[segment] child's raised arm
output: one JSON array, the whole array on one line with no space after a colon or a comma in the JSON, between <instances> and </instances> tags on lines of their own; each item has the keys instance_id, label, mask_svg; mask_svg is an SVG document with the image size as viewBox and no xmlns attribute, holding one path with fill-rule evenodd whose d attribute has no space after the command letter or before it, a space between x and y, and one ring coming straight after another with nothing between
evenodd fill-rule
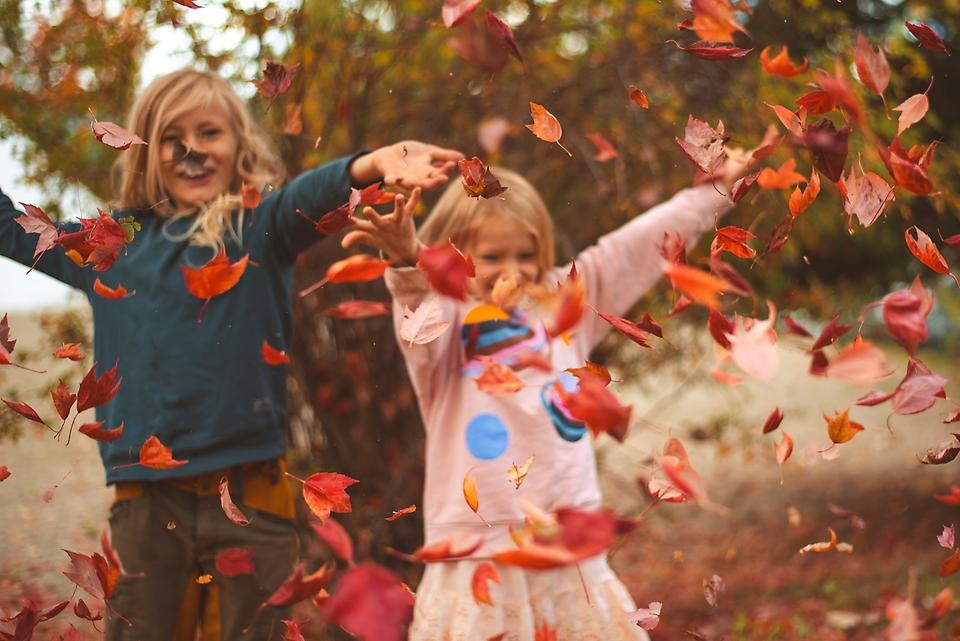
<instances>
[{"instance_id":1,"label":"child's raised arm","mask_svg":"<svg viewBox=\"0 0 960 641\"><path fill-rule=\"evenodd\" d=\"M351 166L350 172L352 181L359 185L365 185L381 179L388 185L393 185L406 189L418 187L432 189L444 184L456 161L464 157L461 152L413 140L406 140L379 148L368 154L358 157Z\"/></svg>"}]
</instances>

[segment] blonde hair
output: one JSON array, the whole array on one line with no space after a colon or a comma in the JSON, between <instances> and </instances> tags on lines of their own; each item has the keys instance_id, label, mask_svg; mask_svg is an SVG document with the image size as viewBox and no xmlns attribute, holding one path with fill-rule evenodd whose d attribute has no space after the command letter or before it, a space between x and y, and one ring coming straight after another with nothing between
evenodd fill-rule
<instances>
[{"instance_id":1,"label":"blonde hair","mask_svg":"<svg viewBox=\"0 0 960 641\"><path fill-rule=\"evenodd\" d=\"M148 145L133 145L114 164L114 177L120 181L120 197L118 205L122 209L151 210L161 217L173 220L196 214L185 233L172 238L219 250L224 246L224 236L229 232L239 243L243 209L240 193L241 182L261 190L282 180L285 172L282 163L269 144L265 135L251 117L245 105L227 81L215 73L190 69L182 69L155 79L133 103L126 128L147 141ZM164 131L177 118L196 109L205 109L214 104L224 110L238 140L237 156L234 178L228 192L199 207L178 211L163 186L161 176L160 141Z\"/></svg>"},{"instance_id":2,"label":"blonde hair","mask_svg":"<svg viewBox=\"0 0 960 641\"><path fill-rule=\"evenodd\" d=\"M467 254L475 240L477 230L489 219L498 215L506 215L523 224L532 234L537 246L537 255L541 279L554 266L556 253L554 225L544 201L534 187L518 173L499 167L489 167L492 173L507 190L497 197L476 199L467 196L460 181L453 182L446 189L419 230L418 235L423 244L432 245L450 241Z\"/></svg>"}]
</instances>

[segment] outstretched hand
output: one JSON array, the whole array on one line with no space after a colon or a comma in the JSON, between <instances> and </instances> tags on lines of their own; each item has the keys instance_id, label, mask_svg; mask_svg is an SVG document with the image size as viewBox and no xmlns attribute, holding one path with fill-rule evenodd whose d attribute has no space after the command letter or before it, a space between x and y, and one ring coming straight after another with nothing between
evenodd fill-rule
<instances>
[{"instance_id":1,"label":"outstretched hand","mask_svg":"<svg viewBox=\"0 0 960 641\"><path fill-rule=\"evenodd\" d=\"M354 229L345 235L341 243L344 249L360 243L379 249L393 262L408 265L415 265L419 247L416 236L413 215L420 198L421 188L415 187L409 199L400 193L395 197L393 213L380 216L372 207L365 207L363 211L364 218L354 218Z\"/></svg>"},{"instance_id":2,"label":"outstretched hand","mask_svg":"<svg viewBox=\"0 0 960 641\"><path fill-rule=\"evenodd\" d=\"M464 157L461 152L414 140L408 140L381 147L357 159L351 167L351 178L355 183L363 184L382 179L385 184L407 189L418 187L425 189L432 189L445 183L448 179L448 175L458 160Z\"/></svg>"}]
</instances>

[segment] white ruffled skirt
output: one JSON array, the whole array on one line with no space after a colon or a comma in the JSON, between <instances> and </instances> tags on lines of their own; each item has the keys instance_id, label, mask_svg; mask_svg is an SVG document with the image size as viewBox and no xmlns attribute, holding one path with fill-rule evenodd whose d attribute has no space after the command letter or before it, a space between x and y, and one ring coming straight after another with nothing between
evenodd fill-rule
<instances>
[{"instance_id":1,"label":"white ruffled skirt","mask_svg":"<svg viewBox=\"0 0 960 641\"><path fill-rule=\"evenodd\" d=\"M488 581L490 599L494 605L478 604L474 599L471 583L476 567L485 561L472 559L428 564L416 594L416 606L409 636L410 641L485 641L503 634L502 641L650 641L646 631L635 625L628 617L636 608L628 592L601 555L574 566L545 570L531 570L494 564L501 582Z\"/></svg>"}]
</instances>

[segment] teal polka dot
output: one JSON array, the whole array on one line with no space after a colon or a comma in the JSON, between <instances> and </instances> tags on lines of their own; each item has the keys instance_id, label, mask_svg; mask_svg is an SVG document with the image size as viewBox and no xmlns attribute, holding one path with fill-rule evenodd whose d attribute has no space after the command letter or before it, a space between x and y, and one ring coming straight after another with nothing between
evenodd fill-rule
<instances>
[{"instance_id":1,"label":"teal polka dot","mask_svg":"<svg viewBox=\"0 0 960 641\"><path fill-rule=\"evenodd\" d=\"M502 420L492 414L479 414L470 420L466 429L466 441L468 449L474 457L483 460L492 460L503 454L506 450L509 438L507 427Z\"/></svg>"}]
</instances>

